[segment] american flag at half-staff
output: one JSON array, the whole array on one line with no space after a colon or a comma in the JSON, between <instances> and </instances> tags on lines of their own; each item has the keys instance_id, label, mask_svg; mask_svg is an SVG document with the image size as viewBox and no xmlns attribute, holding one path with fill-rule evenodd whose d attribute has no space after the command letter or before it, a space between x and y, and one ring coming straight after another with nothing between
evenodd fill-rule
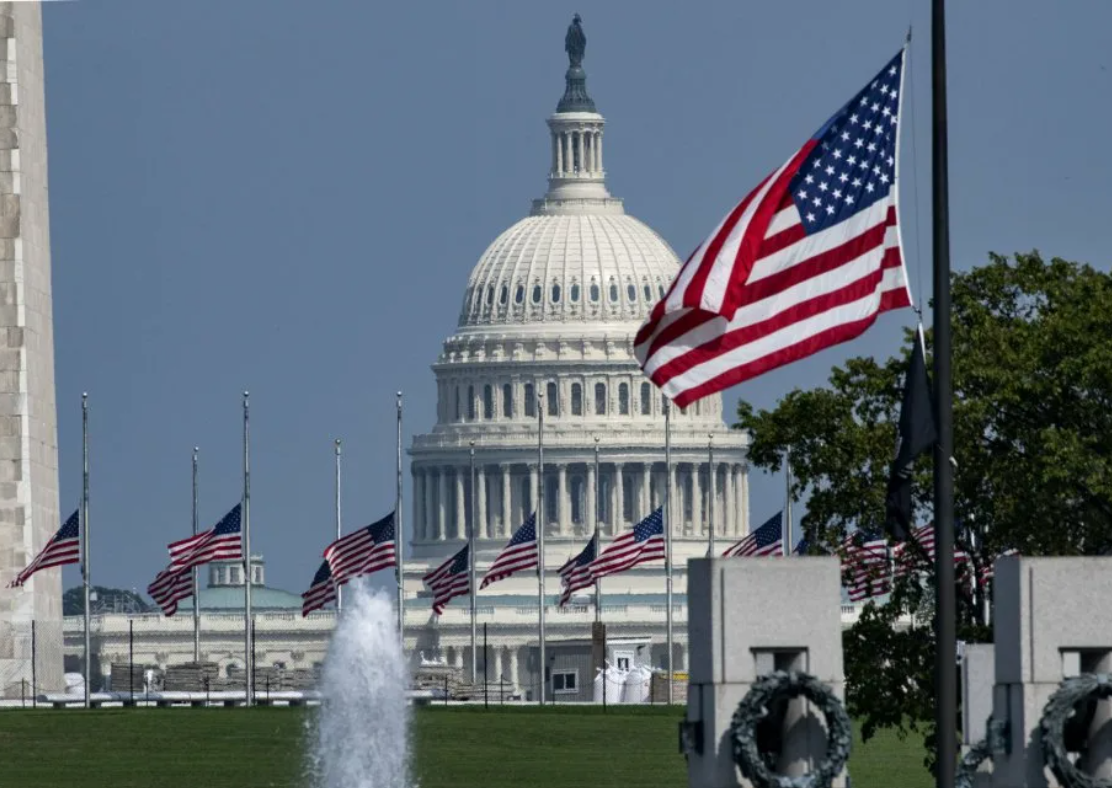
<instances>
[{"instance_id":1,"label":"american flag at half-staff","mask_svg":"<svg viewBox=\"0 0 1112 788\"><path fill-rule=\"evenodd\" d=\"M561 578L563 589L557 606L564 607L576 591L589 587L596 582L591 570L591 564L595 560L598 550L597 538L593 537L578 555L567 562L557 571Z\"/></svg>"},{"instance_id":2,"label":"american flag at half-staff","mask_svg":"<svg viewBox=\"0 0 1112 788\"><path fill-rule=\"evenodd\" d=\"M723 557L769 557L783 555L783 511L776 514L753 532L731 546L723 553Z\"/></svg>"},{"instance_id":3,"label":"american flag at half-staff","mask_svg":"<svg viewBox=\"0 0 1112 788\"><path fill-rule=\"evenodd\" d=\"M893 559L895 566L895 576L899 576L920 571L933 571L935 560L935 544L934 523L915 528L911 531L909 540L898 544L893 550ZM955 544L954 551L954 561L956 565L962 565L968 562L968 554ZM913 543L919 545L917 550Z\"/></svg>"},{"instance_id":4,"label":"american flag at half-staff","mask_svg":"<svg viewBox=\"0 0 1112 788\"><path fill-rule=\"evenodd\" d=\"M174 542L169 545L170 559L170 570L184 570L216 560L231 560L243 558L241 504L237 504L213 528L185 539Z\"/></svg>"},{"instance_id":5,"label":"american flag at half-staff","mask_svg":"<svg viewBox=\"0 0 1112 788\"><path fill-rule=\"evenodd\" d=\"M395 513L392 512L378 521L344 536L330 544L324 551L324 557L328 564L336 585L343 585L353 577L370 574L396 565L396 542Z\"/></svg>"},{"instance_id":6,"label":"american flag at half-staff","mask_svg":"<svg viewBox=\"0 0 1112 788\"><path fill-rule=\"evenodd\" d=\"M766 178L728 214L682 266L663 301L658 302L635 338L635 353L647 376L680 407L860 335L885 311L911 305L902 258L897 217L897 148L905 50L901 50L874 78L816 132L787 162Z\"/></svg>"},{"instance_id":7,"label":"american flag at half-staff","mask_svg":"<svg viewBox=\"0 0 1112 788\"><path fill-rule=\"evenodd\" d=\"M469 560L469 546L464 546L458 553L449 559L436 569L424 576L423 582L434 593L433 610L435 615L440 615L451 599L470 593Z\"/></svg>"},{"instance_id":8,"label":"american flag at half-staff","mask_svg":"<svg viewBox=\"0 0 1112 788\"><path fill-rule=\"evenodd\" d=\"M869 533L858 531L846 537L842 544L842 561L843 581L851 601L858 601L888 593L892 590L892 571L890 563L888 542L882 533Z\"/></svg>"},{"instance_id":9,"label":"american flag at half-staff","mask_svg":"<svg viewBox=\"0 0 1112 788\"><path fill-rule=\"evenodd\" d=\"M175 616L180 601L193 595L194 585L192 569L178 570L169 567L159 573L148 587L147 591L166 617Z\"/></svg>"},{"instance_id":10,"label":"american flag at half-staff","mask_svg":"<svg viewBox=\"0 0 1112 788\"><path fill-rule=\"evenodd\" d=\"M479 586L480 590L490 584L509 577L515 573L538 566L538 550L536 526L536 515L534 512L514 534L510 541L487 570Z\"/></svg>"},{"instance_id":11,"label":"american flag at half-staff","mask_svg":"<svg viewBox=\"0 0 1112 788\"><path fill-rule=\"evenodd\" d=\"M665 541L663 529L663 507L656 510L630 530L622 534L603 550L599 556L588 565L592 581L625 571L641 563L666 559Z\"/></svg>"},{"instance_id":12,"label":"american flag at half-staff","mask_svg":"<svg viewBox=\"0 0 1112 788\"><path fill-rule=\"evenodd\" d=\"M52 537L36 557L7 585L10 588L23 586L32 575L41 570L62 565L78 563L80 559L80 544L79 511L75 511Z\"/></svg>"},{"instance_id":13,"label":"american flag at half-staff","mask_svg":"<svg viewBox=\"0 0 1112 788\"><path fill-rule=\"evenodd\" d=\"M304 618L311 612L322 608L327 604L337 600L337 585L334 579L327 561L323 561L316 573L308 590L302 594L303 601L302 614Z\"/></svg>"}]
</instances>

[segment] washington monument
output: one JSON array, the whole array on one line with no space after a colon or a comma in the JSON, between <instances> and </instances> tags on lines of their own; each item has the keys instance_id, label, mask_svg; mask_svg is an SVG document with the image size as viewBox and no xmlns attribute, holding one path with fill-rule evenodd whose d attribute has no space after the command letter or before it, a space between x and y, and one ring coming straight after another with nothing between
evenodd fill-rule
<instances>
[{"instance_id":1,"label":"washington monument","mask_svg":"<svg viewBox=\"0 0 1112 788\"><path fill-rule=\"evenodd\" d=\"M11 698L31 689L31 621L36 626L36 691L62 691L62 624L60 568L37 572L21 589L6 586L59 529L58 467L45 109L41 4L0 1L0 693Z\"/></svg>"}]
</instances>

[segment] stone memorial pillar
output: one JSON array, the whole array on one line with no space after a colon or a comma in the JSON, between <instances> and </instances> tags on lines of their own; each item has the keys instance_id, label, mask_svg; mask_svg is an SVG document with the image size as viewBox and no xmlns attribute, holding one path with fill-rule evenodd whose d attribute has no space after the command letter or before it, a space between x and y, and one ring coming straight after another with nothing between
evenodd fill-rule
<instances>
[{"instance_id":1,"label":"stone memorial pillar","mask_svg":"<svg viewBox=\"0 0 1112 788\"><path fill-rule=\"evenodd\" d=\"M732 758L731 718L756 680L776 670L807 672L827 685L838 698L844 698L844 687L840 609L841 589L840 567L837 558L803 557L785 561L764 558L742 559L696 559L689 562L689 684L685 733L688 739L688 771L690 788L749 788L750 783L742 777ZM778 767L781 774L798 775L808 772L825 756L825 725L822 715L802 698L786 702L780 711L783 729ZM836 788L844 787L844 776L833 782Z\"/></svg>"}]
</instances>

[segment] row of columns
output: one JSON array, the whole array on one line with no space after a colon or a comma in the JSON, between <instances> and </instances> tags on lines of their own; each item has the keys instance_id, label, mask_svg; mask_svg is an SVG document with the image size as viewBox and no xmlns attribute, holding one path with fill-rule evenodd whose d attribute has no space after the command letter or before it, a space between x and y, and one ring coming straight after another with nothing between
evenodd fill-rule
<instances>
[{"instance_id":1,"label":"row of columns","mask_svg":"<svg viewBox=\"0 0 1112 788\"><path fill-rule=\"evenodd\" d=\"M580 173L599 175L603 172L602 161L602 131L598 129L583 129L581 130L565 130L554 132L552 136L553 145L552 168L553 174L558 177L564 177Z\"/></svg>"},{"instance_id":2,"label":"row of columns","mask_svg":"<svg viewBox=\"0 0 1112 788\"><path fill-rule=\"evenodd\" d=\"M467 539L470 517L470 465L414 467L413 531L417 542ZM537 466L505 463L496 465L479 464L475 469L475 514L478 524L476 534L478 539L507 539L534 509L539 499ZM662 463L606 463L600 468L600 491L605 497L599 509L600 530L611 537L639 521L665 502L667 475ZM548 511L540 514L549 535L570 536L586 533L593 524L592 514L596 508L594 463L574 463L583 483L579 523L572 522L573 492L567 463L546 463L547 497L554 495L554 503L545 502ZM708 464L676 463L672 468L675 497L673 535L706 536L710 489ZM742 465L734 463L715 463L715 533L723 537L740 536L748 532L748 479ZM627 482L631 485L629 514L625 507Z\"/></svg>"}]
</instances>

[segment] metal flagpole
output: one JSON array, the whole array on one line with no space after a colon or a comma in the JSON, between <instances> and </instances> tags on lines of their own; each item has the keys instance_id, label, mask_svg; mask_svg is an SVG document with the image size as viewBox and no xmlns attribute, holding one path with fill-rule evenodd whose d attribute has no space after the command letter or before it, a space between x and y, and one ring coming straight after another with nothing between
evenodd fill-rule
<instances>
[{"instance_id":1,"label":"metal flagpole","mask_svg":"<svg viewBox=\"0 0 1112 788\"><path fill-rule=\"evenodd\" d=\"M544 508L545 493L543 453L544 418L544 396L538 392L537 397L538 427L538 496L536 514L536 520L538 551L538 569L539 645L540 681L539 698L540 704L544 706L546 695L546 673L547 669L545 641L545 569L544 538L546 518Z\"/></svg>"},{"instance_id":2,"label":"metal flagpole","mask_svg":"<svg viewBox=\"0 0 1112 788\"><path fill-rule=\"evenodd\" d=\"M336 540L340 539L342 535L341 481L342 471L342 441L338 437L334 442L335 468L335 512ZM342 609L342 587L337 585L335 590L336 594L336 610L338 616Z\"/></svg>"},{"instance_id":3,"label":"metal flagpole","mask_svg":"<svg viewBox=\"0 0 1112 788\"><path fill-rule=\"evenodd\" d=\"M957 719L956 630L956 601L953 531L952 408L950 253L948 199L948 158L945 23L945 5L943 0L932 0L932 188L934 327L934 374L937 438L934 468L934 501L937 593L936 598L936 621L937 643L936 668L937 784L938 788L954 788L957 754L954 730Z\"/></svg>"},{"instance_id":4,"label":"metal flagpole","mask_svg":"<svg viewBox=\"0 0 1112 788\"><path fill-rule=\"evenodd\" d=\"M198 588L198 568L194 566L191 570L193 593L193 662L198 664L200 655L200 630ZM198 461L199 447L194 447L192 458L192 533L195 537L198 532Z\"/></svg>"},{"instance_id":5,"label":"metal flagpole","mask_svg":"<svg viewBox=\"0 0 1112 788\"><path fill-rule=\"evenodd\" d=\"M84 708L90 708L91 678L91 635L90 631L91 613L90 601L91 583L89 523L89 473L88 450L88 393L82 393L82 437L83 457L82 508L80 525L82 534L82 564L84 609Z\"/></svg>"},{"instance_id":6,"label":"metal flagpole","mask_svg":"<svg viewBox=\"0 0 1112 788\"><path fill-rule=\"evenodd\" d=\"M673 585L672 562L672 539L674 506L673 501L673 484L671 454L671 401L665 398L664 403L665 427L665 456L667 479L667 509L664 519L664 526L666 551L666 624L668 687L668 705L673 704L673 644L674 640L673 623Z\"/></svg>"},{"instance_id":7,"label":"metal flagpole","mask_svg":"<svg viewBox=\"0 0 1112 788\"><path fill-rule=\"evenodd\" d=\"M250 500L249 425L249 392L245 391L243 395L243 468L244 478L243 501L241 514L243 533L243 557L245 577L245 680L245 706L253 706L253 674L254 666L252 605L251 588L252 582L250 560L250 518L249 514Z\"/></svg>"},{"instance_id":8,"label":"metal flagpole","mask_svg":"<svg viewBox=\"0 0 1112 788\"><path fill-rule=\"evenodd\" d=\"M470 526L468 530L469 560L470 616L471 638L471 683L473 687L477 680L477 635L476 612L476 560L475 551L476 513L476 500L477 496L475 470L475 441L471 440L469 444L469 471L471 498L470 515Z\"/></svg>"},{"instance_id":9,"label":"metal flagpole","mask_svg":"<svg viewBox=\"0 0 1112 788\"><path fill-rule=\"evenodd\" d=\"M395 527L396 572L398 619L398 630L403 652L405 644L404 617L404 550L405 544L403 510L402 479L402 430L403 408L402 391L397 391L396 398L397 422L396 427L396 482Z\"/></svg>"},{"instance_id":10,"label":"metal flagpole","mask_svg":"<svg viewBox=\"0 0 1112 788\"><path fill-rule=\"evenodd\" d=\"M708 558L714 556L715 548L715 529L714 524L716 489L716 475L714 463L713 442L713 432L708 437L708 479L709 483L708 502Z\"/></svg>"},{"instance_id":11,"label":"metal flagpole","mask_svg":"<svg viewBox=\"0 0 1112 788\"><path fill-rule=\"evenodd\" d=\"M792 513L792 489L791 482L792 474L790 460L790 448L786 451L785 460L785 474L786 496L784 530L782 553L785 556L790 556L792 551L793 514Z\"/></svg>"},{"instance_id":12,"label":"metal flagpole","mask_svg":"<svg viewBox=\"0 0 1112 788\"><path fill-rule=\"evenodd\" d=\"M594 464L594 493L595 505L593 514L594 519L595 558L600 554L600 540L599 513L601 502L599 495L600 484L599 445L599 437L595 435ZM601 622L602 592L600 579L596 578L595 583L595 601L596 613L595 618L596 622Z\"/></svg>"}]
</instances>

